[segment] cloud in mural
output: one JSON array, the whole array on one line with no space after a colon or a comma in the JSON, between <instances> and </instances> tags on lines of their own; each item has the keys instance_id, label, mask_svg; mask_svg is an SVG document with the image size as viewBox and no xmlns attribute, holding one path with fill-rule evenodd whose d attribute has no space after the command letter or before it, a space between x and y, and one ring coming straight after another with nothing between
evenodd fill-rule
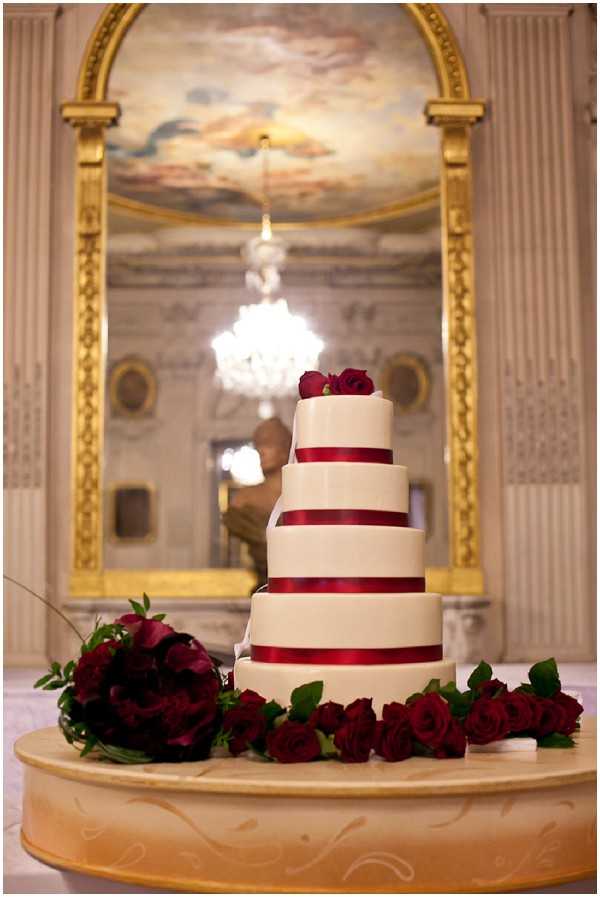
<instances>
[{"instance_id":1,"label":"cloud in mural","mask_svg":"<svg viewBox=\"0 0 600 897\"><path fill-rule=\"evenodd\" d=\"M214 86L201 86L190 89L186 94L186 98L188 102L201 105L209 105L221 102L227 99L229 95L227 90Z\"/></svg>"},{"instance_id":2,"label":"cloud in mural","mask_svg":"<svg viewBox=\"0 0 600 897\"><path fill-rule=\"evenodd\" d=\"M158 145L160 141L167 140L180 135L199 134L199 128L195 122L185 119L177 119L162 123L152 130L148 136L145 144L141 149L135 150L130 150L129 155L134 158L140 158L156 156L158 152Z\"/></svg>"}]
</instances>

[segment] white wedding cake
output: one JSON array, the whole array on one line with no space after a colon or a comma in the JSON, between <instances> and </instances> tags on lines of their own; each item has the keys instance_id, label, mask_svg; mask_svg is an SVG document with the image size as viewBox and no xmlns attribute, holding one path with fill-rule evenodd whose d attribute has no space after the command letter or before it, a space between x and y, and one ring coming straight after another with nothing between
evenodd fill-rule
<instances>
[{"instance_id":1,"label":"white wedding cake","mask_svg":"<svg viewBox=\"0 0 600 897\"><path fill-rule=\"evenodd\" d=\"M234 676L236 688L251 689L286 706L295 687L316 680L324 681L323 701L333 700L345 704L362 697L372 697L374 709L380 714L383 703L404 700L436 677L444 683L455 679L455 664L443 659L441 596L425 592L423 531L408 527L408 469L392 462L393 404L374 395L322 395L297 402L295 462L283 467L282 511L278 526L268 530L268 587L252 597L250 628L250 655L235 663Z\"/></svg>"}]
</instances>

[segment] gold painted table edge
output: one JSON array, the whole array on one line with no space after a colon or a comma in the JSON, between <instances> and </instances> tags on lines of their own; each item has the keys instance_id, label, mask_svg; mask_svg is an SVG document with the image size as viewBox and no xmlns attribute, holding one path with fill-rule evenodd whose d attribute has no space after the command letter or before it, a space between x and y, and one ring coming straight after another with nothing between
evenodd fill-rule
<instances>
[{"instance_id":1,"label":"gold painted table edge","mask_svg":"<svg viewBox=\"0 0 600 897\"><path fill-rule=\"evenodd\" d=\"M55 727L21 736L14 749L25 768L22 844L32 856L53 866L135 884L184 891L255 893L493 892L548 886L591 876L595 867L595 719L586 719L573 750L540 750L536 754L472 755L462 760L439 761L416 758L394 765L375 760L366 765L345 765L334 762L285 766L226 756L192 764L151 764L141 767L117 767L90 759L81 760ZM481 858L488 851L490 865Z\"/></svg>"}]
</instances>

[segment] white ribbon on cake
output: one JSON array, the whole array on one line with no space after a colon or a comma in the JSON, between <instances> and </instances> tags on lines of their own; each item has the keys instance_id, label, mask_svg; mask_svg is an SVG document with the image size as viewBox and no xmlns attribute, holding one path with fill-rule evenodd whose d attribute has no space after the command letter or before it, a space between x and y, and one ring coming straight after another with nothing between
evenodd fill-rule
<instances>
[{"instance_id":1,"label":"white ribbon on cake","mask_svg":"<svg viewBox=\"0 0 600 897\"><path fill-rule=\"evenodd\" d=\"M240 643L234 644L234 654L236 662L250 647L251 643L250 623L251 617L249 617L243 639ZM267 531L276 527L283 508L282 496L280 495L276 501L271 512L267 525ZM288 460L288 465L297 463L296 452L297 435L296 420L296 411L293 420L292 435L290 449ZM370 397L382 397L382 391L378 390L370 394ZM267 590L266 584L254 593L258 594Z\"/></svg>"}]
</instances>

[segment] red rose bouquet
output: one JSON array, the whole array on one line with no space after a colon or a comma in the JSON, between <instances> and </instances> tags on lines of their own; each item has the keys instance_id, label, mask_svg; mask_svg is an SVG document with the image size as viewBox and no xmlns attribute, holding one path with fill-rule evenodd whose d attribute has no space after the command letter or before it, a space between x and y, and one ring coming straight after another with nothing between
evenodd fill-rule
<instances>
[{"instance_id":1,"label":"red rose bouquet","mask_svg":"<svg viewBox=\"0 0 600 897\"><path fill-rule=\"evenodd\" d=\"M338 375L330 373L326 376L317 371L306 371L299 380L299 394L302 399L331 395L371 395L374 391L374 383L365 370L347 368Z\"/></svg>"},{"instance_id":2,"label":"red rose bouquet","mask_svg":"<svg viewBox=\"0 0 600 897\"><path fill-rule=\"evenodd\" d=\"M98 623L90 637L82 643L81 656L62 667L57 663L35 685L45 689L61 689L59 725L68 742L79 747L82 755L92 753L120 763L174 762L205 759L217 747L237 756L249 750L267 760L290 763L336 758L345 763L364 763L374 754L388 762L398 762L416 755L442 759L463 757L468 743L481 745L506 737L534 736L541 747L570 747L583 707L563 691L553 658L534 665L529 672L529 682L512 691L493 676L491 667L483 660L469 677L467 690L461 693L453 681L442 686L439 680L431 680L422 692L410 696L405 703L393 701L385 705L378 721L369 697L358 698L346 706L332 701L321 703L324 682L307 683L294 690L287 708L254 692L236 690L231 676L222 677L214 660L192 635L177 632L163 621L165 614L150 615L150 601L145 594L142 603L131 601L133 611L108 624Z\"/></svg>"}]
</instances>

